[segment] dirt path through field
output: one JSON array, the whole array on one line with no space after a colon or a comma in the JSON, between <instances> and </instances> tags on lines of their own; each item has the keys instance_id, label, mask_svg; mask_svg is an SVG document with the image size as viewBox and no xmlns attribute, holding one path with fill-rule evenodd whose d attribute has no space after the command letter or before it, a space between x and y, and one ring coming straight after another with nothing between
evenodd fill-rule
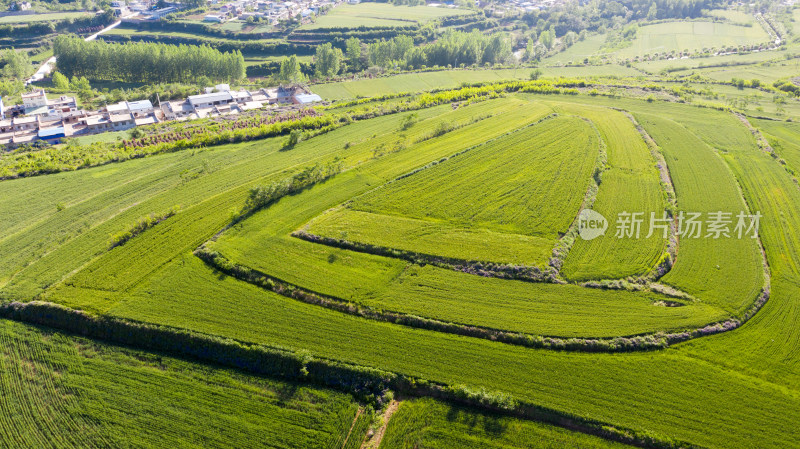
<instances>
[{"instance_id":1,"label":"dirt path through field","mask_svg":"<svg viewBox=\"0 0 800 449\"><path fill-rule=\"evenodd\" d=\"M382 426L377 430L373 436L366 438L360 449L377 449L380 445L384 436L387 427L392 416L396 411L400 405L400 401L392 400L386 409L382 416L383 420Z\"/></svg>"}]
</instances>

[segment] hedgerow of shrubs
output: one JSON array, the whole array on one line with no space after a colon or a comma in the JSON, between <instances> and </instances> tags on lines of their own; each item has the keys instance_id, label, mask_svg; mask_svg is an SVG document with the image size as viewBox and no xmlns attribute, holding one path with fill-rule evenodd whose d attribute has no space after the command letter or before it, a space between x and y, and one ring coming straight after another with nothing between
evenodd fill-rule
<instances>
[{"instance_id":1,"label":"hedgerow of shrubs","mask_svg":"<svg viewBox=\"0 0 800 449\"><path fill-rule=\"evenodd\" d=\"M685 442L657 437L629 429L612 427L603 422L520 401L509 395L461 385L448 385L387 371L315 357L307 352L247 343L172 327L147 324L103 316L94 316L56 304L39 301L25 303L15 302L0 304L0 317L57 328L80 335L149 350L160 351L233 367L254 373L294 380L306 381L349 392L361 400L380 407L391 395L392 390L415 396L429 396L448 401L530 419L534 419L569 427L617 441L657 448L672 449L693 447Z\"/></svg>"},{"instance_id":2,"label":"hedgerow of shrubs","mask_svg":"<svg viewBox=\"0 0 800 449\"><path fill-rule=\"evenodd\" d=\"M149 216L140 217L132 227L125 231L114 234L112 234L109 245L109 249L125 244L126 242L170 217L174 216L180 209L180 206L174 206L169 211L158 215L152 212Z\"/></svg>"}]
</instances>

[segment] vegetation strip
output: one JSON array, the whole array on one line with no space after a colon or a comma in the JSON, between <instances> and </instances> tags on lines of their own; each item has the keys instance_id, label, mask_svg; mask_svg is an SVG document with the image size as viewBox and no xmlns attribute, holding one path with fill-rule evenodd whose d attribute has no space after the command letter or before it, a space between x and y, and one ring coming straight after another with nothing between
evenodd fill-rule
<instances>
[{"instance_id":1,"label":"vegetation strip","mask_svg":"<svg viewBox=\"0 0 800 449\"><path fill-rule=\"evenodd\" d=\"M0 317L60 329L84 336L143 349L170 353L241 369L249 372L293 380L306 381L349 392L362 400L380 405L384 402L386 394L390 389L409 396L426 396L507 415L544 422L569 429L640 447L660 449L701 448L683 441L654 437L649 433L613 426L598 420L584 418L574 414L517 400L510 395L458 385L448 385L388 371L315 357L304 351L294 352L283 348L243 343L229 338L222 338L182 329L136 322L104 316L95 316L56 304L39 301L32 301L27 303L11 302L0 304Z\"/></svg>"},{"instance_id":2,"label":"vegetation strip","mask_svg":"<svg viewBox=\"0 0 800 449\"><path fill-rule=\"evenodd\" d=\"M486 277L493 277L503 279L521 280L531 282L544 282L559 283L555 276L555 271L551 268L542 269L535 266L504 264L480 261L471 261L449 257L426 254L365 243L333 238L310 233L304 230L297 230L290 235L309 242L354 251L386 257L391 257L405 260L420 265L430 264L438 267Z\"/></svg>"},{"instance_id":3,"label":"vegetation strip","mask_svg":"<svg viewBox=\"0 0 800 449\"><path fill-rule=\"evenodd\" d=\"M755 302L751 305L743 315L742 321L740 325L752 318L763 306L769 299L771 291L771 281L772 279L770 266L764 246L760 234L756 239L762 260L764 283L761 294L757 298ZM736 187L747 208L748 212L752 210L750 203L745 195L739 180L734 177Z\"/></svg>"},{"instance_id":4,"label":"vegetation strip","mask_svg":"<svg viewBox=\"0 0 800 449\"><path fill-rule=\"evenodd\" d=\"M375 320L435 331L485 339L532 348L584 352L624 352L657 350L688 340L731 330L740 326L742 321L735 319L709 324L701 328L671 333L662 332L626 337L604 338L562 338L511 332L483 327L449 322L396 312L381 310L347 301L343 299L317 293L279 279L248 267L233 262L216 251L201 247L193 253L211 267L238 279L299 301L320 306L340 312ZM766 299L757 303L762 306ZM768 291L764 294L768 297Z\"/></svg>"},{"instance_id":5,"label":"vegetation strip","mask_svg":"<svg viewBox=\"0 0 800 449\"><path fill-rule=\"evenodd\" d=\"M180 210L180 206L175 206L165 213L158 215L154 213L144 217L139 218L137 221L129 230L112 235L109 247L111 249L124 244L133 238L176 214Z\"/></svg>"}]
</instances>

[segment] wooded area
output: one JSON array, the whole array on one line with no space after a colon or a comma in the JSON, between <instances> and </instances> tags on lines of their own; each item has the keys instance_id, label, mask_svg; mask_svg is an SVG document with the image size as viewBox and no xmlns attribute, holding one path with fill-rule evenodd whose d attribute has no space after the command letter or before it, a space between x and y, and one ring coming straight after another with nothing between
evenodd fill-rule
<instances>
[{"instance_id":1,"label":"wooded area","mask_svg":"<svg viewBox=\"0 0 800 449\"><path fill-rule=\"evenodd\" d=\"M75 76L103 80L115 80L129 82L193 82L197 77L205 76L213 80L224 80L233 81L243 78L245 74L245 63L241 52L237 51L223 53L209 46L173 45L154 43L138 43L116 44L99 41L86 41L76 37L59 36L54 43L54 53L58 60L58 70L69 77Z\"/></svg>"}]
</instances>

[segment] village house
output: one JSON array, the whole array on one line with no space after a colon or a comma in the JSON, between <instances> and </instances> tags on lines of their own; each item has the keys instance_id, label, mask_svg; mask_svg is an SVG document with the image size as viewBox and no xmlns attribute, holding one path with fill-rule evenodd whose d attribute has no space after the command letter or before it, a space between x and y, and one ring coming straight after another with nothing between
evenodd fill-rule
<instances>
[{"instance_id":1,"label":"village house","mask_svg":"<svg viewBox=\"0 0 800 449\"><path fill-rule=\"evenodd\" d=\"M204 89L204 93L190 96L184 100L163 101L156 108L149 100L123 101L105 106L97 111L79 110L74 97L62 96L57 99L49 100L42 89L22 94L23 104L3 109L0 98L0 109L10 118L0 120L0 145L12 147L38 140L54 144L62 142L64 138L113 131L124 131L135 127L154 124L164 120L183 120L241 113L245 111L260 109L269 105L303 105L321 101L320 97L301 85L291 85L255 90L232 90L227 83Z\"/></svg>"},{"instance_id":2,"label":"village house","mask_svg":"<svg viewBox=\"0 0 800 449\"><path fill-rule=\"evenodd\" d=\"M31 10L32 6L31 2L25 1L19 1L11 3L8 9L10 11L27 11Z\"/></svg>"}]
</instances>

